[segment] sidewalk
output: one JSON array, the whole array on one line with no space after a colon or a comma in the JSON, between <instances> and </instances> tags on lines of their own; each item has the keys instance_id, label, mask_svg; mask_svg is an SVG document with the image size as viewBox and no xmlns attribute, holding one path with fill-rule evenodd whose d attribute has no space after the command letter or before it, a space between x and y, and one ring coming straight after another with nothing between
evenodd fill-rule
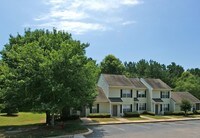
<instances>
[{"instance_id":1,"label":"sidewalk","mask_svg":"<svg viewBox=\"0 0 200 138\"><path fill-rule=\"evenodd\" d=\"M83 123L83 125L89 126L94 125L102 125L117 124L123 124L138 123L152 123L167 122L185 121L196 120L200 120L200 117L196 118L180 118L166 117L166 119L156 119L145 116L140 116L143 118L148 119L146 120L133 120L135 121L124 119L126 118L122 118L118 117L114 119L117 119L117 121L103 122L94 122L89 118L81 118L81 119Z\"/></svg>"}]
</instances>

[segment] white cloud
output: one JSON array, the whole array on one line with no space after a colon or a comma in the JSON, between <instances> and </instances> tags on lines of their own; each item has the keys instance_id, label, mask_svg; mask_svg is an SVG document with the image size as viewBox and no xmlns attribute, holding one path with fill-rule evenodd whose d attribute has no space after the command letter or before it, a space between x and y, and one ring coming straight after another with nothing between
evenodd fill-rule
<instances>
[{"instance_id":1,"label":"white cloud","mask_svg":"<svg viewBox=\"0 0 200 138\"><path fill-rule=\"evenodd\" d=\"M126 8L126 6L132 6L140 4L141 0L44 0L44 3L49 7L49 11L47 13L43 13L34 19L36 22L35 26L47 28L52 27L56 27L57 29L66 30L72 32L72 33L81 34L85 33L89 31L105 31L111 28L107 26L118 25L127 25L135 23L132 21L126 21L123 17L119 16L122 11L123 8Z\"/></svg>"},{"instance_id":2,"label":"white cloud","mask_svg":"<svg viewBox=\"0 0 200 138\"><path fill-rule=\"evenodd\" d=\"M135 21L126 21L122 23L123 26L130 25L136 23Z\"/></svg>"}]
</instances>

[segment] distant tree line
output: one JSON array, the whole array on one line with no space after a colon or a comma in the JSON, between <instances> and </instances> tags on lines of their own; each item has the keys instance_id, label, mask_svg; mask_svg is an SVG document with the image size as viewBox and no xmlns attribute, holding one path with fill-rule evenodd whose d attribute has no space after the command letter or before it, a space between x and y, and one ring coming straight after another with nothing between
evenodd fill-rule
<instances>
[{"instance_id":1,"label":"distant tree line","mask_svg":"<svg viewBox=\"0 0 200 138\"><path fill-rule=\"evenodd\" d=\"M165 82L176 91L187 91L191 93L200 99L200 69L198 68L193 68L185 70L184 69L181 65L178 65L174 62L168 65L165 65L153 60L148 61L144 59L141 59L141 60L137 62L131 61L122 63L122 61L114 56L115 55L107 55L100 64L101 73L114 74L118 74L125 75L128 77L149 78L158 78L164 81Z\"/></svg>"}]
</instances>

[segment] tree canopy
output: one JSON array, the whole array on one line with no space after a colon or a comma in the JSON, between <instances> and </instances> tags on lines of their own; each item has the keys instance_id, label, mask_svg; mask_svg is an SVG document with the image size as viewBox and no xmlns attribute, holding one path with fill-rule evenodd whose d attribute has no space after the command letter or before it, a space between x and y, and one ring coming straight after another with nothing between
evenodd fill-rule
<instances>
[{"instance_id":1,"label":"tree canopy","mask_svg":"<svg viewBox=\"0 0 200 138\"><path fill-rule=\"evenodd\" d=\"M106 56L100 64L101 72L101 73L112 74L123 74L124 70L124 66L120 60L113 55L109 55L107 56Z\"/></svg>"},{"instance_id":2,"label":"tree canopy","mask_svg":"<svg viewBox=\"0 0 200 138\"><path fill-rule=\"evenodd\" d=\"M53 29L53 31L43 30L36 30L32 31L29 29L24 31L24 35L18 34L16 37L11 35L8 43L1 52L2 58L0 64L1 64L0 71L0 90L1 100L6 107L10 107L15 106L21 110L30 109L41 111L48 110L55 112L60 111L64 107L70 107L79 108L82 106L91 104L93 102L96 95L96 84L99 71L95 61L90 58L86 57L86 53L85 50L89 45L76 40L72 39L71 35L66 32Z\"/></svg>"}]
</instances>

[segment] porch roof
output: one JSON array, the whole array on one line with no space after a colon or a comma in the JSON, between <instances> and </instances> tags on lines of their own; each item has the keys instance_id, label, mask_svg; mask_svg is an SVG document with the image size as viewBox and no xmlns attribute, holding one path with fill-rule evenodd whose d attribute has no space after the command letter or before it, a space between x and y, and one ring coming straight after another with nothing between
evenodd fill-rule
<instances>
[{"instance_id":1,"label":"porch roof","mask_svg":"<svg viewBox=\"0 0 200 138\"><path fill-rule=\"evenodd\" d=\"M109 98L110 102L123 102L121 98Z\"/></svg>"},{"instance_id":2,"label":"porch roof","mask_svg":"<svg viewBox=\"0 0 200 138\"><path fill-rule=\"evenodd\" d=\"M161 98L152 98L154 102L163 102Z\"/></svg>"}]
</instances>

